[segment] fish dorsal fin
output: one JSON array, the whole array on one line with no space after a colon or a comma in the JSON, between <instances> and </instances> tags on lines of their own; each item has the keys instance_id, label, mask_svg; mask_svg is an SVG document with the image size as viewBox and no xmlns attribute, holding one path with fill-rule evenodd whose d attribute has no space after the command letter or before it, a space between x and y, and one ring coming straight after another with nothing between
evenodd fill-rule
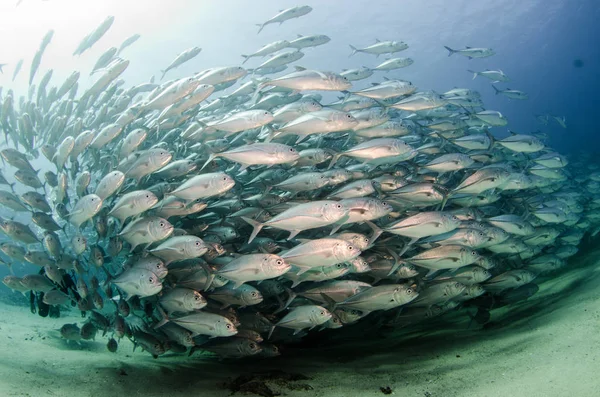
<instances>
[{"instance_id":1,"label":"fish dorsal fin","mask_svg":"<svg viewBox=\"0 0 600 397\"><path fill-rule=\"evenodd\" d=\"M377 86L380 84L378 83L372 82L371 85L373 86Z\"/></svg>"},{"instance_id":2,"label":"fish dorsal fin","mask_svg":"<svg viewBox=\"0 0 600 397\"><path fill-rule=\"evenodd\" d=\"M382 42L377 38L375 38L376 43Z\"/></svg>"},{"instance_id":3,"label":"fish dorsal fin","mask_svg":"<svg viewBox=\"0 0 600 397\"><path fill-rule=\"evenodd\" d=\"M300 38L305 37L303 35L299 34L297 34L297 38Z\"/></svg>"},{"instance_id":4,"label":"fish dorsal fin","mask_svg":"<svg viewBox=\"0 0 600 397\"><path fill-rule=\"evenodd\" d=\"M295 66L296 71L303 71L308 70L304 67L295 65L297 66Z\"/></svg>"},{"instance_id":5,"label":"fish dorsal fin","mask_svg":"<svg viewBox=\"0 0 600 397\"><path fill-rule=\"evenodd\" d=\"M387 81L390 81L390 78L384 76L383 79Z\"/></svg>"},{"instance_id":6,"label":"fish dorsal fin","mask_svg":"<svg viewBox=\"0 0 600 397\"><path fill-rule=\"evenodd\" d=\"M466 49L470 49L473 47L467 46L466 45Z\"/></svg>"}]
</instances>

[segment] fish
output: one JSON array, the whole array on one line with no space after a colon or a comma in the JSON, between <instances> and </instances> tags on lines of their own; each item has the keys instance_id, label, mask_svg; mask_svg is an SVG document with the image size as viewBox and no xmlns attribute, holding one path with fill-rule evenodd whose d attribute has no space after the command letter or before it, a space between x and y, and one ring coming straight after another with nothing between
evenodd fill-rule
<instances>
[{"instance_id":1,"label":"fish","mask_svg":"<svg viewBox=\"0 0 600 397\"><path fill-rule=\"evenodd\" d=\"M287 47L299 49L314 47L320 46L326 44L332 40L329 36L320 34L305 36L298 34L296 39L289 41Z\"/></svg>"},{"instance_id":2,"label":"fish","mask_svg":"<svg viewBox=\"0 0 600 397\"><path fill-rule=\"evenodd\" d=\"M511 80L506 76L502 70L487 70L480 72L475 71L471 70L467 70L468 72L473 74L473 79L474 79L478 76L484 77L490 80L494 83L503 82L507 82Z\"/></svg>"},{"instance_id":3,"label":"fish","mask_svg":"<svg viewBox=\"0 0 600 397\"><path fill-rule=\"evenodd\" d=\"M279 23L280 25L284 22L291 19L298 18L307 14L312 11L312 7L305 5L303 6L298 6L282 10L277 14L265 22L261 24L257 24L259 27L258 34L264 29L264 27L270 24Z\"/></svg>"},{"instance_id":4,"label":"fish","mask_svg":"<svg viewBox=\"0 0 600 397\"><path fill-rule=\"evenodd\" d=\"M103 37L105 33L109 30L112 25L114 21L114 16L108 16L102 23L82 40L72 55L79 55L83 54L86 50L90 48L99 40Z\"/></svg>"},{"instance_id":5,"label":"fish","mask_svg":"<svg viewBox=\"0 0 600 397\"><path fill-rule=\"evenodd\" d=\"M508 88L503 90L498 89L496 86L492 85L496 95L500 94L506 97L511 99L524 100L528 99L529 97L527 93L521 91Z\"/></svg>"},{"instance_id":6,"label":"fish","mask_svg":"<svg viewBox=\"0 0 600 397\"><path fill-rule=\"evenodd\" d=\"M357 53L362 53L373 54L377 56L384 54L390 54L403 51L409 48L408 44L402 41L381 41L376 38L376 43L366 47L362 48L358 48L352 45L350 45L352 52L350 56L354 55Z\"/></svg>"},{"instance_id":7,"label":"fish","mask_svg":"<svg viewBox=\"0 0 600 397\"><path fill-rule=\"evenodd\" d=\"M260 48L260 49L249 55L241 54L244 59L243 64L251 58L256 57L263 57L273 53L275 53L285 48L290 47L290 43L286 40L279 40L268 44ZM297 49L298 47L293 46ZM303 48L302 46L298 48Z\"/></svg>"},{"instance_id":8,"label":"fish","mask_svg":"<svg viewBox=\"0 0 600 397\"><path fill-rule=\"evenodd\" d=\"M127 218L138 215L150 209L158 203L158 199L154 193L148 190L139 190L127 193L121 196L118 201L114 204L108 214L118 219L123 223Z\"/></svg>"},{"instance_id":9,"label":"fish","mask_svg":"<svg viewBox=\"0 0 600 397\"><path fill-rule=\"evenodd\" d=\"M195 236L188 236L184 235L171 237L156 247L148 251L153 255L163 259L167 265L172 262L176 261L196 258L201 256L207 252L208 248L202 239Z\"/></svg>"},{"instance_id":10,"label":"fish","mask_svg":"<svg viewBox=\"0 0 600 397\"><path fill-rule=\"evenodd\" d=\"M468 47L468 46L463 49L457 50L451 49L450 47L444 46L448 51L448 56L455 54L455 53L466 57L470 59L477 58L484 58L489 57L495 55L495 51L490 48L480 48Z\"/></svg>"},{"instance_id":11,"label":"fish","mask_svg":"<svg viewBox=\"0 0 600 397\"><path fill-rule=\"evenodd\" d=\"M319 266L331 266L339 263L346 262L359 256L361 251L346 240L323 238L325 239L318 239L303 243L299 245L281 253L281 258L285 260L296 267L302 270L296 273L299 275L312 268Z\"/></svg>"},{"instance_id":12,"label":"fish","mask_svg":"<svg viewBox=\"0 0 600 397\"><path fill-rule=\"evenodd\" d=\"M131 252L133 252L138 245L144 244L148 246L152 243L163 240L170 236L173 232L174 226L165 219L160 217L150 217L142 217L127 224L118 235L131 245Z\"/></svg>"},{"instance_id":13,"label":"fish","mask_svg":"<svg viewBox=\"0 0 600 397\"><path fill-rule=\"evenodd\" d=\"M142 36L139 34L132 34L134 35L130 36L122 42L117 51L116 56L117 56L126 48L130 46L138 40Z\"/></svg>"},{"instance_id":14,"label":"fish","mask_svg":"<svg viewBox=\"0 0 600 397\"><path fill-rule=\"evenodd\" d=\"M379 71L388 71L407 67L413 64L414 60L410 58L392 58L388 59L379 65L372 69L374 70Z\"/></svg>"},{"instance_id":15,"label":"fish","mask_svg":"<svg viewBox=\"0 0 600 397\"><path fill-rule=\"evenodd\" d=\"M160 70L162 74L161 79L162 80L168 71L176 68L186 62L196 57L202 50L201 48L197 47L193 47L180 53L164 70Z\"/></svg>"},{"instance_id":16,"label":"fish","mask_svg":"<svg viewBox=\"0 0 600 397\"><path fill-rule=\"evenodd\" d=\"M290 232L288 240L294 238L296 235L304 230L320 227L327 226L337 222L347 215L347 209L341 204L337 202L329 200L321 200L297 205L285 211L264 223L258 222L252 219L245 217L241 218L254 227L247 243L251 242L265 225L266 226L286 230Z\"/></svg>"},{"instance_id":17,"label":"fish","mask_svg":"<svg viewBox=\"0 0 600 397\"><path fill-rule=\"evenodd\" d=\"M160 305L167 314L178 313L183 313L194 312L203 308L207 305L207 301L198 291L187 288L176 287L164 293L160 299Z\"/></svg>"},{"instance_id":18,"label":"fish","mask_svg":"<svg viewBox=\"0 0 600 397\"><path fill-rule=\"evenodd\" d=\"M81 198L74 207L72 212L70 212L69 217L69 222L75 226L76 228L80 228L83 223L89 220L100 211L103 203L102 199L98 196L94 194L90 194Z\"/></svg>"},{"instance_id":19,"label":"fish","mask_svg":"<svg viewBox=\"0 0 600 397\"><path fill-rule=\"evenodd\" d=\"M157 294L162 290L163 286L159 277L150 270L137 268L132 268L125 271L110 282L126 294L129 299L133 296L144 297L152 296Z\"/></svg>"},{"instance_id":20,"label":"fish","mask_svg":"<svg viewBox=\"0 0 600 397\"><path fill-rule=\"evenodd\" d=\"M237 328L233 322L226 317L220 315L207 312L199 312L180 317L170 320L172 322L192 332L192 336L205 335L215 337L227 337L235 335L237 332Z\"/></svg>"},{"instance_id":21,"label":"fish","mask_svg":"<svg viewBox=\"0 0 600 397\"><path fill-rule=\"evenodd\" d=\"M291 266L280 256L273 254L249 254L241 257L230 262L218 271L218 274L235 283L234 289L239 288L244 282L268 279L278 277L290 270Z\"/></svg>"},{"instance_id":22,"label":"fish","mask_svg":"<svg viewBox=\"0 0 600 397\"><path fill-rule=\"evenodd\" d=\"M15 66L13 73L12 80L13 82L15 79L19 73L22 67L23 63L23 59L20 59Z\"/></svg>"},{"instance_id":23,"label":"fish","mask_svg":"<svg viewBox=\"0 0 600 397\"><path fill-rule=\"evenodd\" d=\"M294 308L285 316L273 326L271 333L275 326L283 327L293 329L295 334L306 328L312 329L314 327L323 324L331 318L332 314L326 309L321 306L315 305L305 305L303 306L298 306Z\"/></svg>"}]
</instances>

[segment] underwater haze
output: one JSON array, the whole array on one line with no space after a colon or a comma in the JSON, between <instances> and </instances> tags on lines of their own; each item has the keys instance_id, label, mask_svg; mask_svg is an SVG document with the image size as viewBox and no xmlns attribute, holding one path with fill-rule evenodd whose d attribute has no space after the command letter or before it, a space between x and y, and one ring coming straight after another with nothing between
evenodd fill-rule
<instances>
[{"instance_id":1,"label":"underwater haze","mask_svg":"<svg viewBox=\"0 0 600 397\"><path fill-rule=\"evenodd\" d=\"M593 119L586 116L599 106L597 72L600 54L594 40L600 33L596 20L600 15L600 6L593 0L564 1L560 0L453 1L433 0L425 4L416 0L370 2L359 0L350 3L330 0L308 4L315 8L310 17L270 26L257 36L255 24L282 9L298 5L292 1L179 1L166 3L160 0L150 0L141 5L136 2L106 1L47 1L25 0L17 7L8 0L0 4L0 31L4 38L0 63L8 63L1 85L23 92L27 90L27 75L23 72L14 83L10 82L11 68L23 57L26 71L43 35L51 28L56 32L56 41L45 54L42 67L55 69L55 79L61 81L73 70L89 70L103 51L137 32L143 37L125 53L133 62L122 77L132 85L146 81L166 66L175 55L192 46L202 47L202 55L172 72L171 77L183 76L217 65L233 65L240 62L240 56L275 40L293 38L298 34L327 34L333 39L327 46L308 51L299 64L333 71L371 65L374 60L366 54L347 59L350 43L367 46L376 40L403 40L411 45L405 55L415 57L416 66L388 74L440 91L466 85L480 91L491 108L500 108L511 119L511 129L518 132L539 129L532 115L548 113L564 115L570 123L568 135L557 126L548 132L553 143L570 152L588 148L597 138L588 132L594 128ZM513 79L507 86L529 92L530 102L508 101L495 96L484 78L471 82L468 68L501 69ZM78 58L70 55L80 39L108 15L115 15L116 23L96 46ZM446 59L445 46L491 47L498 53L495 57L480 60ZM580 69L574 65L577 60L584 62Z\"/></svg>"},{"instance_id":2,"label":"underwater haze","mask_svg":"<svg viewBox=\"0 0 600 397\"><path fill-rule=\"evenodd\" d=\"M8 359L0 359L0 396L207 395L372 396L384 394L438 396L540 396L595 395L600 386L595 377L600 362L598 308L600 208L600 166L595 117L599 105L599 2L592 0L465 0L241 1L0 0L0 303L0 342Z\"/></svg>"}]
</instances>

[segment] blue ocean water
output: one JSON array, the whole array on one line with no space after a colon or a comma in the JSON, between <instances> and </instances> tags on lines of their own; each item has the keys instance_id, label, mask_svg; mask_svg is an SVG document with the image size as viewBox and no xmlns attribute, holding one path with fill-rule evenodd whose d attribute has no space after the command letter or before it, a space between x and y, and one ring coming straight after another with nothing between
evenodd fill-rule
<instances>
[{"instance_id":1,"label":"blue ocean water","mask_svg":"<svg viewBox=\"0 0 600 397\"><path fill-rule=\"evenodd\" d=\"M45 1L25 0L17 7L9 0L0 5L0 33L3 38L0 63L7 63L0 78L1 85L25 94L30 62L41 39L48 29L55 29L55 36L44 57L40 70L55 68L54 81L61 81L73 70L90 70L99 55L110 46L118 46L122 40L136 32L143 37L123 54L132 62L122 77L130 84L138 84L159 73L177 54L190 47L198 46L203 49L201 55L168 74L173 79L217 65L240 64L241 56L275 40L295 38L297 34L328 34L333 40L325 46L309 49L299 65L334 71L363 66L373 66L385 58L361 54L348 58L350 51L348 45L365 46L379 40L405 40L411 47L400 55L415 59L415 65L385 75L409 80L419 87L443 92L454 87L466 87L480 91L488 108L499 110L509 118L511 129L518 132L530 132L539 129L551 136L550 144L558 144L565 152L574 153L581 149L589 150L598 138L591 134L596 120L591 116L598 107L599 82L597 75L600 53L595 41L599 34L600 5L594 0L506 0L456 1L432 0L425 3L419 0L341 1L305 1L315 9L306 17L268 26L257 36L255 24L283 9L297 5L293 0L248 2L239 0L197 2L192 0L169 2L154 0L142 3L114 1L85 2L62 0ZM495 95L489 81L480 77L472 81L467 69L502 69L512 80L499 86L526 91L531 98L527 101L518 101ZM108 15L115 15L115 24L96 46L79 57L69 55L83 37ZM493 48L497 54L491 58L469 60L458 56L448 57L444 45L459 49L465 46ZM547 113L567 117L567 131L554 122L547 126L537 124L534 115ZM20 58L26 59L17 82L11 83L12 69ZM574 66L576 59L583 62L582 68ZM259 61L253 60L247 65L256 65Z\"/></svg>"}]
</instances>

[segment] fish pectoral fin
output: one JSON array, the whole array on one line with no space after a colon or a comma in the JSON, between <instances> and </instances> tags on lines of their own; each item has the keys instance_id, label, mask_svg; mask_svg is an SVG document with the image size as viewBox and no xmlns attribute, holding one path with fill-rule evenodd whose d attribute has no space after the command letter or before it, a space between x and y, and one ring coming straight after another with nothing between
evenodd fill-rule
<instances>
[{"instance_id":1,"label":"fish pectoral fin","mask_svg":"<svg viewBox=\"0 0 600 397\"><path fill-rule=\"evenodd\" d=\"M310 270L310 267L303 267L299 266L296 264L293 265L297 267L300 269L296 274L298 275L298 276L304 273L309 270Z\"/></svg>"},{"instance_id":2,"label":"fish pectoral fin","mask_svg":"<svg viewBox=\"0 0 600 397\"><path fill-rule=\"evenodd\" d=\"M240 281L242 282L236 282L233 287L233 289L237 289L238 288L244 284L244 281Z\"/></svg>"},{"instance_id":3,"label":"fish pectoral fin","mask_svg":"<svg viewBox=\"0 0 600 397\"><path fill-rule=\"evenodd\" d=\"M287 240L291 240L292 239L301 232L304 230L292 230L291 229L290 234L287 239Z\"/></svg>"}]
</instances>

